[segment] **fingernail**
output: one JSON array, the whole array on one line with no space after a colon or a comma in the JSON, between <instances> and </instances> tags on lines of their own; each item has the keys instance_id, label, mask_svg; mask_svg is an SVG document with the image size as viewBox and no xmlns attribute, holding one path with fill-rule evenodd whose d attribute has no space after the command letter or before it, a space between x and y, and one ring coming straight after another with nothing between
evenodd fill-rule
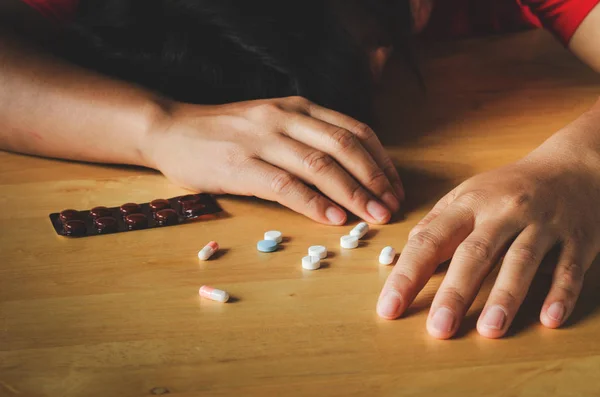
<instances>
[{"instance_id":1,"label":"fingernail","mask_svg":"<svg viewBox=\"0 0 600 397\"><path fill-rule=\"evenodd\" d=\"M378 221L383 222L388 220L391 214L384 206L376 201L372 200L367 203L366 209L368 213L375 219Z\"/></svg>"},{"instance_id":2,"label":"fingernail","mask_svg":"<svg viewBox=\"0 0 600 397\"><path fill-rule=\"evenodd\" d=\"M489 308L484 316L482 325L489 329L495 329L499 330L503 328L506 320L506 313L502 307L497 305L494 305Z\"/></svg>"},{"instance_id":3,"label":"fingernail","mask_svg":"<svg viewBox=\"0 0 600 397\"><path fill-rule=\"evenodd\" d=\"M556 322L561 322L564 316L565 312L565 306L560 302L555 302L550 305L550 306L547 311L547 315L553 320L558 321Z\"/></svg>"},{"instance_id":4,"label":"fingernail","mask_svg":"<svg viewBox=\"0 0 600 397\"><path fill-rule=\"evenodd\" d=\"M396 318L399 314L399 312L402 300L401 296L399 292L393 289L388 289L385 293L379 300L377 307L377 311L380 316L386 318Z\"/></svg>"},{"instance_id":5,"label":"fingernail","mask_svg":"<svg viewBox=\"0 0 600 397\"><path fill-rule=\"evenodd\" d=\"M394 182L392 186L396 194L396 196L400 201L404 200L404 190L401 183L399 182Z\"/></svg>"},{"instance_id":6,"label":"fingernail","mask_svg":"<svg viewBox=\"0 0 600 397\"><path fill-rule=\"evenodd\" d=\"M330 207L326 209L325 214L328 220L333 224L339 225L344 223L346 219L346 215L343 211L336 207Z\"/></svg>"},{"instance_id":7,"label":"fingernail","mask_svg":"<svg viewBox=\"0 0 600 397\"><path fill-rule=\"evenodd\" d=\"M439 332L444 333L450 332L453 328L455 320L454 313L449 309L445 307L439 307L435 312L432 319L432 324L433 328Z\"/></svg>"},{"instance_id":8,"label":"fingernail","mask_svg":"<svg viewBox=\"0 0 600 397\"><path fill-rule=\"evenodd\" d=\"M398 211L400 205L398 200L395 195L391 192L385 192L381 197L382 200L391 211L394 212Z\"/></svg>"}]
</instances>

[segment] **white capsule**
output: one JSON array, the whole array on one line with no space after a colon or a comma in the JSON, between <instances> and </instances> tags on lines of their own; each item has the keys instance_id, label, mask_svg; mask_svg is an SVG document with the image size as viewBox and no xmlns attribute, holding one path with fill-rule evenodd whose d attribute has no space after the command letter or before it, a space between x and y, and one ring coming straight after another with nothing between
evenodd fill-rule
<instances>
[{"instance_id":1,"label":"white capsule","mask_svg":"<svg viewBox=\"0 0 600 397\"><path fill-rule=\"evenodd\" d=\"M320 268L320 258L317 256L306 256L302 258L302 265L303 269L310 270L316 270Z\"/></svg>"},{"instance_id":2,"label":"white capsule","mask_svg":"<svg viewBox=\"0 0 600 397\"><path fill-rule=\"evenodd\" d=\"M203 261L207 260L219 249L219 245L215 241L211 241L204 247L198 252L198 258Z\"/></svg>"},{"instance_id":3,"label":"white capsule","mask_svg":"<svg viewBox=\"0 0 600 397\"><path fill-rule=\"evenodd\" d=\"M207 299L224 303L229 300L229 294L225 291L221 290L205 285L200 287L199 292L200 296Z\"/></svg>"},{"instance_id":4,"label":"white capsule","mask_svg":"<svg viewBox=\"0 0 600 397\"><path fill-rule=\"evenodd\" d=\"M365 222L361 222L353 228L350 232L350 235L353 236L357 237L359 239L363 238L369 230L369 225Z\"/></svg>"},{"instance_id":5,"label":"white capsule","mask_svg":"<svg viewBox=\"0 0 600 397\"><path fill-rule=\"evenodd\" d=\"M279 231L274 230L272 231L268 231L264 233L264 240L269 240L277 242L278 244L282 242L282 233Z\"/></svg>"},{"instance_id":6,"label":"white capsule","mask_svg":"<svg viewBox=\"0 0 600 397\"><path fill-rule=\"evenodd\" d=\"M396 254L396 252L394 248L390 246L385 246L382 250L379 256L379 263L383 265L388 265L392 264L395 258Z\"/></svg>"},{"instance_id":7,"label":"white capsule","mask_svg":"<svg viewBox=\"0 0 600 397\"><path fill-rule=\"evenodd\" d=\"M315 246L312 246L308 248L308 255L311 256L315 256L321 258L319 259L324 259L327 257L328 251L327 253L327 248L324 246L319 245Z\"/></svg>"},{"instance_id":8,"label":"white capsule","mask_svg":"<svg viewBox=\"0 0 600 397\"><path fill-rule=\"evenodd\" d=\"M358 245L358 238L355 236L346 235L341 237L340 242L341 247L345 249L353 249L357 247Z\"/></svg>"}]
</instances>

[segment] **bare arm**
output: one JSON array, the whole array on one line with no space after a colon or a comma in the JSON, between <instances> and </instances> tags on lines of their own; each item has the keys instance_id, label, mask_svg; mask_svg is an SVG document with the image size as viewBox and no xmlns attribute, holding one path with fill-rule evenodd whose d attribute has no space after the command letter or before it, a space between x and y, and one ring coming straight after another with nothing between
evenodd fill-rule
<instances>
[{"instance_id":1,"label":"bare arm","mask_svg":"<svg viewBox=\"0 0 600 397\"><path fill-rule=\"evenodd\" d=\"M573 36L569 44L569 49L584 62L598 72L600 72L600 3L594 9L584 20Z\"/></svg>"},{"instance_id":2,"label":"bare arm","mask_svg":"<svg viewBox=\"0 0 600 397\"><path fill-rule=\"evenodd\" d=\"M77 160L142 165L148 165L141 155L142 140L154 118L160 113L160 108L150 92L77 67L36 49L33 45L6 34L0 34L0 148L24 153Z\"/></svg>"},{"instance_id":3,"label":"bare arm","mask_svg":"<svg viewBox=\"0 0 600 397\"><path fill-rule=\"evenodd\" d=\"M281 98L234 103L217 106L190 105L164 99L145 89L83 69L48 54L26 40L37 29L19 29L18 34L0 33L0 149L45 156L95 162L132 164L155 168L180 185L205 192L251 195L279 202L317 221L328 224L343 224L347 216L335 202L372 223L385 223L398 208L403 192L399 177L391 161L372 130L350 117L321 107L302 98ZM7 3L16 5L15 0L0 1L0 27ZM325 196L307 186L316 186Z\"/></svg>"}]
</instances>

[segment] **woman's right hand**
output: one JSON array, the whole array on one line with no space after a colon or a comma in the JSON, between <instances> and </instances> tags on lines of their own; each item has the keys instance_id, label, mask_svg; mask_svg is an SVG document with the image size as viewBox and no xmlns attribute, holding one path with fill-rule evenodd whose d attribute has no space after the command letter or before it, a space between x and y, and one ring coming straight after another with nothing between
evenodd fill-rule
<instances>
[{"instance_id":1,"label":"woman's right hand","mask_svg":"<svg viewBox=\"0 0 600 397\"><path fill-rule=\"evenodd\" d=\"M253 196L278 202L318 222L326 224L341 225L347 220L343 207L370 223L387 223L393 212L398 210L404 194L399 175L374 132L364 124L337 112L324 108L299 97L259 100L212 106L177 104L170 107L167 116L156 123L143 147L143 155L150 166L159 170L175 183L196 191Z\"/></svg>"}]
</instances>

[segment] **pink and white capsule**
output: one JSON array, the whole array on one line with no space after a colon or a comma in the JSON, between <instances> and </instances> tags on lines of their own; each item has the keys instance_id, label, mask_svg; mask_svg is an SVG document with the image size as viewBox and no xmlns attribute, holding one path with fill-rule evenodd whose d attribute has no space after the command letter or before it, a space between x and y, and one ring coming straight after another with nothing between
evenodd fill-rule
<instances>
[{"instance_id":1,"label":"pink and white capsule","mask_svg":"<svg viewBox=\"0 0 600 397\"><path fill-rule=\"evenodd\" d=\"M229 300L229 294L225 291L221 290L205 285L200 287L199 292L200 296L207 299L224 303Z\"/></svg>"},{"instance_id":2,"label":"pink and white capsule","mask_svg":"<svg viewBox=\"0 0 600 397\"><path fill-rule=\"evenodd\" d=\"M219 244L214 241L211 241L204 247L198 252L198 258L201 260L205 261L209 259L219 248Z\"/></svg>"}]
</instances>

